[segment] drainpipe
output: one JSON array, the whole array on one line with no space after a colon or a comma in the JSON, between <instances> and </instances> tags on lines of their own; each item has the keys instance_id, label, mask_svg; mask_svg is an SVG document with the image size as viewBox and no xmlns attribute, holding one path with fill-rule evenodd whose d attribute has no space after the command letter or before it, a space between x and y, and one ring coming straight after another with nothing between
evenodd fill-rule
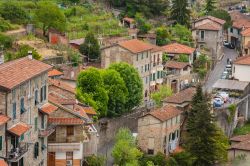
<instances>
[{"instance_id":1,"label":"drainpipe","mask_svg":"<svg viewBox=\"0 0 250 166\"><path fill-rule=\"evenodd\" d=\"M8 145L7 134L6 129L7 131L7 123L5 123L5 137L6 151L6 159L7 157L8 149ZM7 96L8 96L6 91L5 96L5 114L7 117L7 105L8 107L7 100Z\"/></svg>"}]
</instances>

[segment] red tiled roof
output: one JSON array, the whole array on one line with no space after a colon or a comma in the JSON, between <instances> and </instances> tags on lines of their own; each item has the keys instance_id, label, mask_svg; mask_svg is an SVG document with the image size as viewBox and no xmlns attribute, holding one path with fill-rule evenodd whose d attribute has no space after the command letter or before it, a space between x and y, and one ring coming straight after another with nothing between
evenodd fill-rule
<instances>
[{"instance_id":1,"label":"red tiled roof","mask_svg":"<svg viewBox=\"0 0 250 166\"><path fill-rule=\"evenodd\" d=\"M79 118L63 118L59 117L61 118L55 117L57 118L48 118L48 122L50 123L65 125L79 125L84 124L84 120L83 120Z\"/></svg>"},{"instance_id":2,"label":"red tiled roof","mask_svg":"<svg viewBox=\"0 0 250 166\"><path fill-rule=\"evenodd\" d=\"M0 159L0 166L8 166L8 164L4 161L6 160Z\"/></svg>"},{"instance_id":3,"label":"red tiled roof","mask_svg":"<svg viewBox=\"0 0 250 166\"><path fill-rule=\"evenodd\" d=\"M49 79L49 84L57 87L61 89L66 90L72 93L75 93L76 92L75 89L68 84L56 79Z\"/></svg>"},{"instance_id":4,"label":"red tiled roof","mask_svg":"<svg viewBox=\"0 0 250 166\"><path fill-rule=\"evenodd\" d=\"M7 89L5 90L10 90L21 84L26 81L44 72L47 72L50 68L51 70L51 66L40 61L34 59L30 59L27 57L23 57L25 58L22 58L5 63L0 65L0 88Z\"/></svg>"},{"instance_id":5,"label":"red tiled roof","mask_svg":"<svg viewBox=\"0 0 250 166\"><path fill-rule=\"evenodd\" d=\"M57 104L66 105L72 105L76 104L76 99L72 99L64 98L63 97L58 95L51 92L52 93L49 93L48 97L49 101L50 101Z\"/></svg>"},{"instance_id":6,"label":"red tiled roof","mask_svg":"<svg viewBox=\"0 0 250 166\"><path fill-rule=\"evenodd\" d=\"M250 140L246 140L248 141L245 141L235 144L230 147L230 149L237 149L241 150L250 151Z\"/></svg>"},{"instance_id":7,"label":"red tiled roof","mask_svg":"<svg viewBox=\"0 0 250 166\"><path fill-rule=\"evenodd\" d=\"M249 140L250 142L250 134L245 134L247 135L241 135L235 136L231 138L230 137L230 141L241 142Z\"/></svg>"},{"instance_id":8,"label":"red tiled roof","mask_svg":"<svg viewBox=\"0 0 250 166\"><path fill-rule=\"evenodd\" d=\"M171 96L166 98L164 101L165 102L170 103L181 104L185 102L191 102L193 97L196 92L196 89L193 87L189 87L191 88L188 88L177 93Z\"/></svg>"},{"instance_id":9,"label":"red tiled roof","mask_svg":"<svg viewBox=\"0 0 250 166\"><path fill-rule=\"evenodd\" d=\"M241 35L244 36L250 36L250 28L247 28L241 32Z\"/></svg>"},{"instance_id":10,"label":"red tiled roof","mask_svg":"<svg viewBox=\"0 0 250 166\"><path fill-rule=\"evenodd\" d=\"M150 112L148 114L153 116L158 119L162 121L165 121L174 117L178 116L181 112L180 110L175 107L168 105L163 107Z\"/></svg>"},{"instance_id":11,"label":"red tiled roof","mask_svg":"<svg viewBox=\"0 0 250 166\"><path fill-rule=\"evenodd\" d=\"M0 125L2 125L8 122L11 118L4 115L0 114Z\"/></svg>"},{"instance_id":12,"label":"red tiled roof","mask_svg":"<svg viewBox=\"0 0 250 166\"><path fill-rule=\"evenodd\" d=\"M52 70L51 69L48 73L48 76L51 77L55 76L59 76L63 75L63 73L55 69Z\"/></svg>"},{"instance_id":13,"label":"red tiled roof","mask_svg":"<svg viewBox=\"0 0 250 166\"><path fill-rule=\"evenodd\" d=\"M92 115L96 115L97 114L93 108L91 107L83 107L83 108L86 113L87 114Z\"/></svg>"},{"instance_id":14,"label":"red tiled roof","mask_svg":"<svg viewBox=\"0 0 250 166\"><path fill-rule=\"evenodd\" d=\"M233 11L235 12L231 12L230 15L233 22L233 25L231 25L235 28L240 29L244 27L246 28L250 27L250 18L247 16L237 11Z\"/></svg>"},{"instance_id":15,"label":"red tiled roof","mask_svg":"<svg viewBox=\"0 0 250 166\"><path fill-rule=\"evenodd\" d=\"M20 122L14 125L9 129L7 130L10 132L18 136L20 136L26 132L32 127L30 126L29 125L22 122Z\"/></svg>"},{"instance_id":16,"label":"red tiled roof","mask_svg":"<svg viewBox=\"0 0 250 166\"><path fill-rule=\"evenodd\" d=\"M165 65L165 67L169 68L182 69L186 67L186 66L190 66L189 63L182 62L172 61L167 61Z\"/></svg>"},{"instance_id":17,"label":"red tiled roof","mask_svg":"<svg viewBox=\"0 0 250 166\"><path fill-rule=\"evenodd\" d=\"M199 26L195 27L195 29L204 30L218 31L222 29L222 26L219 25L213 22L207 22L209 23L205 23Z\"/></svg>"},{"instance_id":18,"label":"red tiled roof","mask_svg":"<svg viewBox=\"0 0 250 166\"><path fill-rule=\"evenodd\" d=\"M152 52L158 52L163 51L163 48L155 45L152 45L152 48L153 46Z\"/></svg>"},{"instance_id":19,"label":"red tiled roof","mask_svg":"<svg viewBox=\"0 0 250 166\"><path fill-rule=\"evenodd\" d=\"M226 23L226 21L212 16L207 16L207 18L218 23L222 25Z\"/></svg>"},{"instance_id":20,"label":"red tiled roof","mask_svg":"<svg viewBox=\"0 0 250 166\"><path fill-rule=\"evenodd\" d=\"M247 56L243 56L238 58L233 62L234 64L243 65L250 65L250 55L245 55Z\"/></svg>"},{"instance_id":21,"label":"red tiled roof","mask_svg":"<svg viewBox=\"0 0 250 166\"><path fill-rule=\"evenodd\" d=\"M132 52L133 53L139 53L144 51L151 50L153 48L152 45L136 39L132 39L132 40L123 41L118 43L118 45Z\"/></svg>"},{"instance_id":22,"label":"red tiled roof","mask_svg":"<svg viewBox=\"0 0 250 166\"><path fill-rule=\"evenodd\" d=\"M58 109L59 108L49 103L47 103L43 105L40 109L43 113L48 114L48 115L52 113Z\"/></svg>"},{"instance_id":23,"label":"red tiled roof","mask_svg":"<svg viewBox=\"0 0 250 166\"><path fill-rule=\"evenodd\" d=\"M192 54L195 50L195 49L188 46L177 43L173 43L171 44L167 44L169 45L162 46L164 52L165 51L166 53L177 54Z\"/></svg>"},{"instance_id":24,"label":"red tiled roof","mask_svg":"<svg viewBox=\"0 0 250 166\"><path fill-rule=\"evenodd\" d=\"M124 16L123 20L129 22L129 23L133 23L135 20L133 18L125 17Z\"/></svg>"}]
</instances>

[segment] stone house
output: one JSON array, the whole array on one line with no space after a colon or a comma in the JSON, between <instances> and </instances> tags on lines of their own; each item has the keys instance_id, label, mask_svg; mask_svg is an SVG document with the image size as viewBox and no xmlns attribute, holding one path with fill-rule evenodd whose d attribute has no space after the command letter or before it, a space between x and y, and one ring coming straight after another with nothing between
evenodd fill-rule
<instances>
[{"instance_id":1,"label":"stone house","mask_svg":"<svg viewBox=\"0 0 250 166\"><path fill-rule=\"evenodd\" d=\"M168 155L173 152L177 149L179 145L180 131L180 117L181 111L175 107L171 106L164 106L164 107L151 111L140 117L139 116L138 123L138 145L141 149L143 151L148 154L153 155L157 154L157 152L160 152L165 154Z\"/></svg>"},{"instance_id":2,"label":"stone house","mask_svg":"<svg viewBox=\"0 0 250 166\"><path fill-rule=\"evenodd\" d=\"M128 28L132 29L136 28L136 22L133 18L125 17L122 19L122 24L124 27L128 27Z\"/></svg>"},{"instance_id":3,"label":"stone house","mask_svg":"<svg viewBox=\"0 0 250 166\"><path fill-rule=\"evenodd\" d=\"M163 80L162 79L162 73L163 69L162 62L162 51L157 48L155 46L136 39L132 39L132 40L123 41L111 46L102 49L101 54L101 67L104 68L108 68L110 64L115 63L121 62L125 62L131 65L136 69L137 69L140 75L143 82L144 101L146 102L149 101L150 91L150 85L154 87L157 84L162 84Z\"/></svg>"},{"instance_id":4,"label":"stone house","mask_svg":"<svg viewBox=\"0 0 250 166\"><path fill-rule=\"evenodd\" d=\"M248 55L245 56L237 58L234 62L233 60L232 74L233 78L240 81L245 81L250 82L250 77L248 76L250 71L250 56Z\"/></svg>"},{"instance_id":5,"label":"stone house","mask_svg":"<svg viewBox=\"0 0 250 166\"><path fill-rule=\"evenodd\" d=\"M241 45L241 52L243 56L250 54L250 28L247 28L241 31L241 39L240 43L241 41L240 47Z\"/></svg>"},{"instance_id":6,"label":"stone house","mask_svg":"<svg viewBox=\"0 0 250 166\"><path fill-rule=\"evenodd\" d=\"M191 65L189 65L189 63L173 61L168 61L164 66L164 82L172 89L173 93L175 93L179 92L184 89L190 86L190 84L194 82L193 74L191 74Z\"/></svg>"},{"instance_id":7,"label":"stone house","mask_svg":"<svg viewBox=\"0 0 250 166\"><path fill-rule=\"evenodd\" d=\"M48 71L52 68L51 66L36 60L32 59L32 55L8 62L0 65L0 111L2 115L1 122L6 125L1 125L0 145L2 145L1 156L7 158L7 161L10 166L26 166L30 165L43 166L47 164L47 138L51 130L47 124L47 118L48 114L41 109L48 104L48 83L47 85Z\"/></svg>"},{"instance_id":8,"label":"stone house","mask_svg":"<svg viewBox=\"0 0 250 166\"><path fill-rule=\"evenodd\" d=\"M154 33L148 33L146 34L139 34L137 35L137 39L150 43L154 45L156 45L156 34Z\"/></svg>"},{"instance_id":9,"label":"stone house","mask_svg":"<svg viewBox=\"0 0 250 166\"><path fill-rule=\"evenodd\" d=\"M97 154L97 148L98 138L97 131L94 126L92 122L92 116L96 116L96 112L90 107L78 102L75 98L75 89L71 87L65 83L59 80L55 80L49 79L49 102L59 108L52 112L49 116L48 123L56 126L55 130L48 139L48 166L62 166L69 165L80 166L85 156L88 156L93 154Z\"/></svg>"},{"instance_id":10,"label":"stone house","mask_svg":"<svg viewBox=\"0 0 250 166\"><path fill-rule=\"evenodd\" d=\"M228 150L228 154L229 160L233 160L238 157L240 156L245 157L245 159L246 163L250 161L250 134L245 134L247 135L241 135L230 138L231 145L229 149Z\"/></svg>"},{"instance_id":11,"label":"stone house","mask_svg":"<svg viewBox=\"0 0 250 166\"><path fill-rule=\"evenodd\" d=\"M249 28L250 26L250 18L247 16L243 14L238 11L234 11L230 13L231 19L233 23L231 27L228 28L227 33L228 37L228 41L236 46L236 48L241 48L241 33L245 28Z\"/></svg>"},{"instance_id":12,"label":"stone house","mask_svg":"<svg viewBox=\"0 0 250 166\"><path fill-rule=\"evenodd\" d=\"M54 79L59 79L60 78L64 75L61 71L54 69L50 70L48 73L48 77Z\"/></svg>"},{"instance_id":13,"label":"stone house","mask_svg":"<svg viewBox=\"0 0 250 166\"><path fill-rule=\"evenodd\" d=\"M188 56L188 60L189 64L192 64L196 58L195 53L195 49L188 46L177 43L173 43L171 44L167 44L169 45L162 46L163 53L166 53L170 59L171 60L176 60L180 57L179 56L183 54Z\"/></svg>"},{"instance_id":14,"label":"stone house","mask_svg":"<svg viewBox=\"0 0 250 166\"><path fill-rule=\"evenodd\" d=\"M218 60L222 57L223 53L223 42L224 36L223 32L225 21L211 16L205 16L207 17L203 17L196 20L192 23L192 35L194 40L196 41L197 45L196 47L200 49L200 50L204 48L204 47L208 48L211 52L212 59L214 60Z\"/></svg>"}]
</instances>

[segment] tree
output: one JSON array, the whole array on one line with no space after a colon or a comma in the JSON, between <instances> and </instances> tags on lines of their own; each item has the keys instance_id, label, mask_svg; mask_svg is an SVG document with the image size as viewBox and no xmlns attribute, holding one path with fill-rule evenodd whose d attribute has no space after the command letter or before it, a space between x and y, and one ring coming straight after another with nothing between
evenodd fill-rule
<instances>
[{"instance_id":1,"label":"tree","mask_svg":"<svg viewBox=\"0 0 250 166\"><path fill-rule=\"evenodd\" d=\"M103 80L99 70L94 68L90 68L82 72L78 75L77 82L77 86L76 91L77 89L77 95L76 95L79 100L80 101L90 105L91 106L95 109L96 109L99 114L99 116L105 116L107 115L108 95L104 87Z\"/></svg>"},{"instance_id":2,"label":"tree","mask_svg":"<svg viewBox=\"0 0 250 166\"><path fill-rule=\"evenodd\" d=\"M140 13L136 13L135 18L137 25L139 29L139 33L144 34L146 33L152 28L150 24L148 23L147 22L143 15Z\"/></svg>"},{"instance_id":3,"label":"tree","mask_svg":"<svg viewBox=\"0 0 250 166\"><path fill-rule=\"evenodd\" d=\"M5 35L1 33L0 34L0 46L3 46L5 50L6 49L11 48L12 47L12 43L13 41L10 37Z\"/></svg>"},{"instance_id":4,"label":"tree","mask_svg":"<svg viewBox=\"0 0 250 166\"><path fill-rule=\"evenodd\" d=\"M86 35L84 43L80 45L79 51L83 54L83 55L88 56L89 59L99 59L100 57L100 47L98 41L95 37L93 33L91 32L90 32Z\"/></svg>"},{"instance_id":5,"label":"tree","mask_svg":"<svg viewBox=\"0 0 250 166\"><path fill-rule=\"evenodd\" d=\"M167 97L172 95L172 89L168 86L164 85L166 86L161 85L163 86L160 86L159 90L151 94L151 97L159 108L160 106L161 108L162 104L163 99L165 99Z\"/></svg>"},{"instance_id":6,"label":"tree","mask_svg":"<svg viewBox=\"0 0 250 166\"><path fill-rule=\"evenodd\" d=\"M28 55L28 51L32 51L32 57L35 59L39 60L41 59L41 55L39 55L37 51L32 47L28 45L21 45L18 50L16 54L14 59L15 59L27 56Z\"/></svg>"},{"instance_id":7,"label":"tree","mask_svg":"<svg viewBox=\"0 0 250 166\"><path fill-rule=\"evenodd\" d=\"M216 5L216 0L206 0L205 11L206 15L207 14L211 12L215 9L216 9L215 3Z\"/></svg>"},{"instance_id":8,"label":"tree","mask_svg":"<svg viewBox=\"0 0 250 166\"><path fill-rule=\"evenodd\" d=\"M138 159L142 156L142 152L139 151L141 150L138 150L135 143L135 139L132 135L131 131L129 129L125 128L120 128L122 129L119 129L118 133L117 133L114 147L112 151L112 155L114 159L115 164L119 165L120 166L125 166L129 165L134 166L139 166Z\"/></svg>"},{"instance_id":9,"label":"tree","mask_svg":"<svg viewBox=\"0 0 250 166\"><path fill-rule=\"evenodd\" d=\"M156 30L156 44L160 46L162 46L167 44L171 41L167 38L170 38L170 34L168 30L165 26L160 26L162 27L158 27Z\"/></svg>"},{"instance_id":10,"label":"tree","mask_svg":"<svg viewBox=\"0 0 250 166\"><path fill-rule=\"evenodd\" d=\"M26 22L28 17L28 16L24 8L23 8L16 3L10 1L6 1L8 2L3 3L0 8L0 14L5 20L9 20L14 23L21 24Z\"/></svg>"},{"instance_id":11,"label":"tree","mask_svg":"<svg viewBox=\"0 0 250 166\"><path fill-rule=\"evenodd\" d=\"M39 2L38 4L38 8L35 13L36 14L36 18L38 22L38 24L42 24L43 34L45 36L48 29L53 28L61 32L63 32L66 28L66 19L64 14L57 6L57 5L50 2Z\"/></svg>"},{"instance_id":12,"label":"tree","mask_svg":"<svg viewBox=\"0 0 250 166\"><path fill-rule=\"evenodd\" d=\"M181 43L185 42L183 41L191 42L192 40L192 34L190 30L186 27L182 25L178 24L175 25L175 26L171 28L171 30L172 34L175 39L176 40Z\"/></svg>"},{"instance_id":13,"label":"tree","mask_svg":"<svg viewBox=\"0 0 250 166\"><path fill-rule=\"evenodd\" d=\"M188 27L191 25L189 25L190 23L190 10L188 8L188 4L187 0L173 0L173 4L171 10L171 18L177 21L179 24L184 25Z\"/></svg>"},{"instance_id":14,"label":"tree","mask_svg":"<svg viewBox=\"0 0 250 166\"><path fill-rule=\"evenodd\" d=\"M224 29L228 29L231 25L232 27L232 22L231 17L227 11L222 9L216 9L218 10L214 10L209 13L209 15L214 16L214 17L219 18L226 21L226 23L224 25Z\"/></svg>"},{"instance_id":15,"label":"tree","mask_svg":"<svg viewBox=\"0 0 250 166\"><path fill-rule=\"evenodd\" d=\"M140 104L143 96L143 86L142 81L137 70L129 64L121 62L123 63L119 63L113 64L109 67L109 69L113 69L117 71L123 79L126 85L128 92L128 99L125 105L125 108L129 111Z\"/></svg>"},{"instance_id":16,"label":"tree","mask_svg":"<svg viewBox=\"0 0 250 166\"><path fill-rule=\"evenodd\" d=\"M120 116L122 113L126 112L125 107L127 100L128 91L124 81L120 75L117 71L111 69L107 69L102 71L102 75L104 83L105 90L107 91L108 97L109 98L108 103L108 110L107 115L110 117L116 116Z\"/></svg>"},{"instance_id":17,"label":"tree","mask_svg":"<svg viewBox=\"0 0 250 166\"><path fill-rule=\"evenodd\" d=\"M104 166L105 165L105 161L106 159L102 156L97 156L94 155L86 157L87 164L90 166Z\"/></svg>"},{"instance_id":18,"label":"tree","mask_svg":"<svg viewBox=\"0 0 250 166\"><path fill-rule=\"evenodd\" d=\"M188 55L184 54L180 54L177 60L179 62L189 62L189 58Z\"/></svg>"},{"instance_id":19,"label":"tree","mask_svg":"<svg viewBox=\"0 0 250 166\"><path fill-rule=\"evenodd\" d=\"M194 96L191 103L191 107L190 111L188 115L187 128L187 151L191 153L192 156L196 158L193 165L202 166L208 166L213 165L217 162L224 162L227 158L227 154L226 149L227 151L228 143L225 137L216 126L213 118L210 112L210 108L209 99L206 95L203 94L201 84L197 88L196 94Z\"/></svg>"}]
</instances>

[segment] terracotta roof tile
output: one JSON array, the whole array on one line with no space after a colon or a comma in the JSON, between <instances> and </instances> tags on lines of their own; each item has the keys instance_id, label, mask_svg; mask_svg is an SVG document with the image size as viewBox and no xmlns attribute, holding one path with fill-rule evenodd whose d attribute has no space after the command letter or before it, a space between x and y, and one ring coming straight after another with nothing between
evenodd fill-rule
<instances>
[{"instance_id":1,"label":"terracotta roof tile","mask_svg":"<svg viewBox=\"0 0 250 166\"><path fill-rule=\"evenodd\" d=\"M83 120L79 118L62 118L57 117L55 118L48 118L48 122L51 123L57 124L60 125L79 125L84 124L84 120Z\"/></svg>"},{"instance_id":2,"label":"terracotta roof tile","mask_svg":"<svg viewBox=\"0 0 250 166\"><path fill-rule=\"evenodd\" d=\"M167 44L169 45L162 46L163 50L167 53L174 54L192 54L195 50L195 49L188 46L177 43L173 43L171 44Z\"/></svg>"},{"instance_id":3,"label":"terracotta roof tile","mask_svg":"<svg viewBox=\"0 0 250 166\"><path fill-rule=\"evenodd\" d=\"M186 66L190 66L189 63L182 62L172 61L167 61L165 65L165 67L169 68L182 69L186 67Z\"/></svg>"},{"instance_id":4,"label":"terracotta roof tile","mask_svg":"<svg viewBox=\"0 0 250 166\"><path fill-rule=\"evenodd\" d=\"M25 58L22 58L5 63L1 64L0 67L0 89L1 87L7 90L10 90L21 84L26 81L44 72L46 72L53 67L37 60L33 59L29 59L28 57L23 57Z\"/></svg>"},{"instance_id":5,"label":"terracotta roof tile","mask_svg":"<svg viewBox=\"0 0 250 166\"><path fill-rule=\"evenodd\" d=\"M245 141L235 144L230 147L230 149L236 149L250 151L250 140L246 140L248 141Z\"/></svg>"},{"instance_id":6,"label":"terracotta roof tile","mask_svg":"<svg viewBox=\"0 0 250 166\"><path fill-rule=\"evenodd\" d=\"M132 52L133 53L139 53L144 51L151 50L153 48L152 45L136 39L132 39L132 40L123 41L118 43L118 45Z\"/></svg>"},{"instance_id":7,"label":"terracotta roof tile","mask_svg":"<svg viewBox=\"0 0 250 166\"><path fill-rule=\"evenodd\" d=\"M164 101L165 102L170 103L181 104L185 102L191 102L193 97L196 92L196 89L193 87L189 87L191 88L188 88L177 93L171 96L166 98Z\"/></svg>"},{"instance_id":8,"label":"terracotta roof tile","mask_svg":"<svg viewBox=\"0 0 250 166\"><path fill-rule=\"evenodd\" d=\"M230 15L233 22L233 25L231 25L235 28L240 29L244 27L246 28L250 27L250 18L247 16L237 11L233 11L235 12L231 12Z\"/></svg>"},{"instance_id":9,"label":"terracotta roof tile","mask_svg":"<svg viewBox=\"0 0 250 166\"><path fill-rule=\"evenodd\" d=\"M9 129L7 130L10 132L18 136L20 136L26 132L32 127L30 126L29 125L22 122L20 122L14 125Z\"/></svg>"},{"instance_id":10,"label":"terracotta roof tile","mask_svg":"<svg viewBox=\"0 0 250 166\"><path fill-rule=\"evenodd\" d=\"M8 166L8 164L4 161L6 160L0 159L0 166Z\"/></svg>"},{"instance_id":11,"label":"terracotta roof tile","mask_svg":"<svg viewBox=\"0 0 250 166\"><path fill-rule=\"evenodd\" d=\"M0 125L2 125L8 122L11 118L1 114L0 117Z\"/></svg>"},{"instance_id":12,"label":"terracotta roof tile","mask_svg":"<svg viewBox=\"0 0 250 166\"><path fill-rule=\"evenodd\" d=\"M88 118L87 114L86 113L82 107L80 105L74 104L73 107L73 111L83 117Z\"/></svg>"},{"instance_id":13,"label":"terracotta roof tile","mask_svg":"<svg viewBox=\"0 0 250 166\"><path fill-rule=\"evenodd\" d=\"M91 107L83 107L83 108L86 113L87 114L92 115L96 115L97 114L93 108Z\"/></svg>"},{"instance_id":14,"label":"terracotta roof tile","mask_svg":"<svg viewBox=\"0 0 250 166\"><path fill-rule=\"evenodd\" d=\"M133 18L125 17L124 16L123 20L129 22L129 23L133 23L135 20Z\"/></svg>"},{"instance_id":15,"label":"terracotta roof tile","mask_svg":"<svg viewBox=\"0 0 250 166\"><path fill-rule=\"evenodd\" d=\"M161 108L159 108L148 113L148 114L153 116L158 119L162 121L165 121L174 117L175 117L181 113L181 111L175 107L168 105L166 106L165 106Z\"/></svg>"},{"instance_id":16,"label":"terracotta roof tile","mask_svg":"<svg viewBox=\"0 0 250 166\"><path fill-rule=\"evenodd\" d=\"M222 19L217 18L212 16L207 16L208 19L209 17L209 19L218 23L221 24L221 25L226 23L226 21Z\"/></svg>"},{"instance_id":17,"label":"terracotta roof tile","mask_svg":"<svg viewBox=\"0 0 250 166\"><path fill-rule=\"evenodd\" d=\"M245 29L241 32L242 37L243 36L250 36L250 28L247 28Z\"/></svg>"},{"instance_id":18,"label":"terracotta roof tile","mask_svg":"<svg viewBox=\"0 0 250 166\"><path fill-rule=\"evenodd\" d=\"M250 142L250 134L245 134L247 135L241 135L235 136L231 138L230 137L230 141L241 142L249 140Z\"/></svg>"},{"instance_id":19,"label":"terracotta roof tile","mask_svg":"<svg viewBox=\"0 0 250 166\"><path fill-rule=\"evenodd\" d=\"M234 64L243 65L250 65L250 55L245 55L247 56L243 56L238 58L233 62Z\"/></svg>"},{"instance_id":20,"label":"terracotta roof tile","mask_svg":"<svg viewBox=\"0 0 250 166\"><path fill-rule=\"evenodd\" d=\"M39 110L44 113L49 115L50 114L57 110L59 108L49 103L47 103L43 105Z\"/></svg>"},{"instance_id":21,"label":"terracotta roof tile","mask_svg":"<svg viewBox=\"0 0 250 166\"><path fill-rule=\"evenodd\" d=\"M152 45L152 48L153 46L152 52L158 52L163 51L163 48L155 45Z\"/></svg>"},{"instance_id":22,"label":"terracotta roof tile","mask_svg":"<svg viewBox=\"0 0 250 166\"><path fill-rule=\"evenodd\" d=\"M209 23L205 23L199 26L195 27L195 29L204 30L218 31L222 29L222 26L221 26L217 24L212 22L207 22Z\"/></svg>"},{"instance_id":23,"label":"terracotta roof tile","mask_svg":"<svg viewBox=\"0 0 250 166\"><path fill-rule=\"evenodd\" d=\"M56 79L49 79L49 84L57 87L61 89L66 90L72 93L75 93L76 92L75 89L68 84Z\"/></svg>"},{"instance_id":24,"label":"terracotta roof tile","mask_svg":"<svg viewBox=\"0 0 250 166\"><path fill-rule=\"evenodd\" d=\"M63 75L63 73L55 69L52 70L51 69L48 73L48 76L51 77L55 76L59 76Z\"/></svg>"}]
</instances>

